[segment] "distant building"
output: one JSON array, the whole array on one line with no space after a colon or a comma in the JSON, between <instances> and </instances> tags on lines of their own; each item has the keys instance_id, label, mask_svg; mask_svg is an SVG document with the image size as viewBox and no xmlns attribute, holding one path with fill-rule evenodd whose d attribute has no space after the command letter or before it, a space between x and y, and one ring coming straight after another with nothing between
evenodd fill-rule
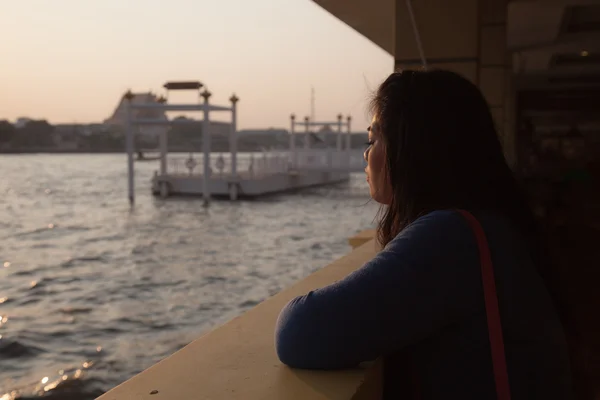
<instances>
[{"instance_id":1,"label":"distant building","mask_svg":"<svg viewBox=\"0 0 600 400\"><path fill-rule=\"evenodd\" d=\"M120 100L112 116L105 120L104 124L109 126L118 128L118 130L124 130L127 122L127 112L125 95L123 95ZM145 109L143 110L132 110L131 113L132 118L139 119L149 119L168 120L166 112L155 109ZM138 127L138 133L148 139L155 139L159 137L162 132L168 131L168 125L144 125ZM146 93L134 93L130 103L137 105L146 104L158 104L158 96L150 92Z\"/></svg>"},{"instance_id":2,"label":"distant building","mask_svg":"<svg viewBox=\"0 0 600 400\"><path fill-rule=\"evenodd\" d=\"M127 111L125 102L127 101L123 95L112 116L103 122L108 126L117 127L122 131L126 125ZM146 139L157 140L162 132L168 132L171 128L168 124L160 125L142 125L137 127L137 132ZM163 121L169 120L166 113L157 109L144 109L142 110L131 110L131 116L135 119L155 119ZM159 97L151 92L146 93L134 93L131 102L138 105L145 104L158 104ZM211 121L210 126L211 135L229 135L231 125L229 122ZM177 120L194 120L181 116L174 119ZM196 121L200 128L203 121ZM201 130L199 130L199 135L201 134ZM196 124L192 123L192 127Z\"/></svg>"},{"instance_id":3,"label":"distant building","mask_svg":"<svg viewBox=\"0 0 600 400\"><path fill-rule=\"evenodd\" d=\"M20 129L26 126L29 122L33 121L33 119L25 117L20 117L15 121L14 126L16 129Z\"/></svg>"}]
</instances>

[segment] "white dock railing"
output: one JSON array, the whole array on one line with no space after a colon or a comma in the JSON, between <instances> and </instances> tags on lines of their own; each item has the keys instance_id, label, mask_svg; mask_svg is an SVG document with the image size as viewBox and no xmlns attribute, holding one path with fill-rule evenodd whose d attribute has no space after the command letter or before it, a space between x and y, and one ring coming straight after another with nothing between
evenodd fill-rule
<instances>
[{"instance_id":1,"label":"white dock railing","mask_svg":"<svg viewBox=\"0 0 600 400\"><path fill-rule=\"evenodd\" d=\"M366 165L360 150L353 150L349 152L339 152L334 149L297 149L297 170L349 172L361 172ZM271 174L284 173L292 169L292 159L290 153L286 151L273 151L257 153L237 153L237 173L240 175L257 177ZM204 174L203 154L194 153L190 155L168 155L168 174L197 176ZM211 153L210 161L211 173L215 177L231 175L231 153Z\"/></svg>"},{"instance_id":2,"label":"white dock railing","mask_svg":"<svg viewBox=\"0 0 600 400\"><path fill-rule=\"evenodd\" d=\"M262 176L270 174L284 173L290 170L290 160L287 152L262 152L264 153L237 154L237 174L245 176ZM175 155L168 156L168 174L197 176L204 175L204 166L202 154L192 154L191 156ZM215 177L223 177L232 174L231 153L212 153L209 164L211 169L211 175Z\"/></svg>"},{"instance_id":3,"label":"white dock railing","mask_svg":"<svg viewBox=\"0 0 600 400\"><path fill-rule=\"evenodd\" d=\"M297 170L315 170L345 172L362 172L366 166L363 155L363 151L351 149L350 151L343 150L338 152L335 148L325 148L321 149L297 149Z\"/></svg>"}]
</instances>

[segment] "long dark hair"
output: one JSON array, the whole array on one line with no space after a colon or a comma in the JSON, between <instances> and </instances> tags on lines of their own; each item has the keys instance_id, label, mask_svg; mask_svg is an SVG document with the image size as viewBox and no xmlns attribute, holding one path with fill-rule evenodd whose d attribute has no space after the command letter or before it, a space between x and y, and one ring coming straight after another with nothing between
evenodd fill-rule
<instances>
[{"instance_id":1,"label":"long dark hair","mask_svg":"<svg viewBox=\"0 0 600 400\"><path fill-rule=\"evenodd\" d=\"M383 247L396 236L402 229L420 216L434 210L459 208L476 212L480 210L492 211L508 217L528 238L535 234L534 217L527 201L506 161L490 110L482 94L474 84L456 73L442 70L404 70L390 75L380 86L373 97L371 105L386 151L385 174L392 188L391 203L381 208L378 230L378 240Z\"/></svg>"}]
</instances>

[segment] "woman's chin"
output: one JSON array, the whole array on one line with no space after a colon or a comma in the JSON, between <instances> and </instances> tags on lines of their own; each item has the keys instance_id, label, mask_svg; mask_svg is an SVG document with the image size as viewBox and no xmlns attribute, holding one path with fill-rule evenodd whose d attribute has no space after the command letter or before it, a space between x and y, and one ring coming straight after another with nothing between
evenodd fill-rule
<instances>
[{"instance_id":1,"label":"woman's chin","mask_svg":"<svg viewBox=\"0 0 600 400\"><path fill-rule=\"evenodd\" d=\"M387 199L382 196L375 191L371 188L370 189L370 197L376 202L382 205L389 205L390 203L389 199Z\"/></svg>"},{"instance_id":2,"label":"woman's chin","mask_svg":"<svg viewBox=\"0 0 600 400\"><path fill-rule=\"evenodd\" d=\"M379 203L380 203L379 199L380 195L379 197L377 193L371 186L370 188L370 197L375 201Z\"/></svg>"}]
</instances>

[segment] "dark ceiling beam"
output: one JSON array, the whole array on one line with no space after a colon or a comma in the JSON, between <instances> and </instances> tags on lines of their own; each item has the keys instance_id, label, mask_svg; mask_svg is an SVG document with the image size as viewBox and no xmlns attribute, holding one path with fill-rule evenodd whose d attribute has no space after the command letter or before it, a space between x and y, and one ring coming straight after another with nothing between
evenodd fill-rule
<instances>
[{"instance_id":1,"label":"dark ceiling beam","mask_svg":"<svg viewBox=\"0 0 600 400\"><path fill-rule=\"evenodd\" d=\"M566 112L567 111L579 111L583 113L593 112L597 114L600 110L600 89L591 90L579 89L573 90L564 90L550 91L546 90L530 91L523 91L518 94L518 104L520 109L527 110L532 110L549 111L553 110Z\"/></svg>"},{"instance_id":2,"label":"dark ceiling beam","mask_svg":"<svg viewBox=\"0 0 600 400\"><path fill-rule=\"evenodd\" d=\"M598 44L600 43L600 30L599 32L568 34L554 39L541 41L524 45L517 45L509 46L509 50L513 52L522 52L544 50L553 52L560 51L567 51L571 50L577 52L584 50L593 51L598 48Z\"/></svg>"}]
</instances>

